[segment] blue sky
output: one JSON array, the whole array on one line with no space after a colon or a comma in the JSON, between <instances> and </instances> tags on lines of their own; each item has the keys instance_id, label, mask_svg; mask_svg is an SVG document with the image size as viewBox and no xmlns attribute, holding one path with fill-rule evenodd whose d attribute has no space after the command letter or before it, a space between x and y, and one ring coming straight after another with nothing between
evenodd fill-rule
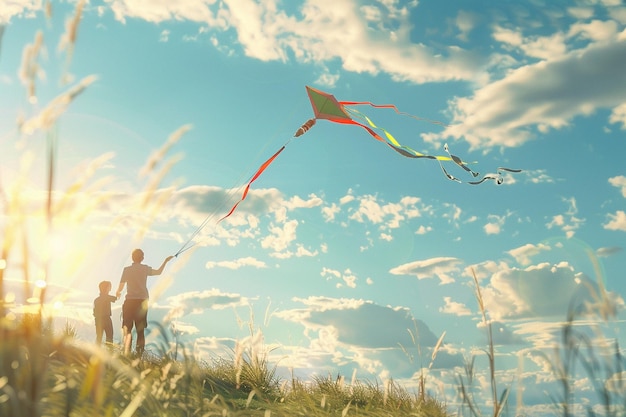
<instances>
[{"instance_id":1,"label":"blue sky","mask_svg":"<svg viewBox=\"0 0 626 417\"><path fill-rule=\"evenodd\" d=\"M47 302L57 318L75 322L85 340L93 338L91 304L101 279L117 283L134 247L144 248L147 264L158 267L165 256L177 253L202 225L189 250L183 251L151 285L151 318L173 328L192 353L204 358L232 354L236 344L261 344L285 375L337 374L400 382L413 387L423 365L430 392L456 405L455 377L472 354L478 355L478 391L487 396L485 330L474 293L472 270L477 274L497 346L500 386L515 389L518 410L533 414L548 411L555 379L538 352L552 353L572 299L594 305L576 328L594 335L599 348L614 339L623 344L626 213L626 140L626 5L620 0L576 1L465 2L318 0L292 2L236 0L135 1L117 0L84 4L79 25L74 25L76 2L52 2L50 18L39 2L17 0L0 10L3 27L0 55L0 131L3 240L12 249L6 259L5 288L19 313L26 298L22 281L47 278ZM444 144L483 175L503 166L524 170L477 186L467 184L472 178L457 166L445 162L446 169L465 183L448 181L435 160L405 158L357 127L320 120L306 135L291 139L298 127L313 115L305 89L307 85L332 93L338 100L397 105L399 110L442 125L367 106L356 107L406 146L427 154L445 155ZM54 216L51 229L45 229L46 142L56 141ZM252 186L249 194L230 218L217 222L240 197L244 186L260 165L284 144L285 150ZM597 401L584 374L579 376L576 403ZM32 61L25 52L40 32L42 48ZM431 365L431 350L444 331L443 345ZM600 307L613 306L615 314L602 321Z\"/></svg>"}]
</instances>

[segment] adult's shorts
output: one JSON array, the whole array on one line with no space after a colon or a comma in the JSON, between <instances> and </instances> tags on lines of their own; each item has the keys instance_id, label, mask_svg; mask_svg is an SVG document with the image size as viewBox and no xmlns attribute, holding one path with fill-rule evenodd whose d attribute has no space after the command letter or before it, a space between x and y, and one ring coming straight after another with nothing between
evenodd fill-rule
<instances>
[{"instance_id":1,"label":"adult's shorts","mask_svg":"<svg viewBox=\"0 0 626 417\"><path fill-rule=\"evenodd\" d=\"M148 325L147 320L148 300L136 299L125 299L122 309L122 326L127 328L129 332L135 326L139 329L145 329Z\"/></svg>"}]
</instances>

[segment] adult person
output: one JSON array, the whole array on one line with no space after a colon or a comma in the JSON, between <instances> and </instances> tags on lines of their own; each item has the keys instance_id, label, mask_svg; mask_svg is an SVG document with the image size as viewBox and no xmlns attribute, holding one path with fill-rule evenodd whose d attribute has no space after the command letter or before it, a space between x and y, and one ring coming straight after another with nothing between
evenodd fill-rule
<instances>
[{"instance_id":1,"label":"adult person","mask_svg":"<svg viewBox=\"0 0 626 417\"><path fill-rule=\"evenodd\" d=\"M167 256L159 268L155 269L142 263L144 259L144 252L140 249L136 249L132 251L131 257L133 264L124 268L116 294L119 300L125 285L127 286L127 291L122 310L122 326L124 338L124 352L128 355L132 346L132 330L134 325L137 334L136 351L138 355L142 355L145 348L145 338L144 331L147 326L147 318L149 293L147 287L147 276L153 276L160 275L163 271L166 265L174 256Z\"/></svg>"}]
</instances>

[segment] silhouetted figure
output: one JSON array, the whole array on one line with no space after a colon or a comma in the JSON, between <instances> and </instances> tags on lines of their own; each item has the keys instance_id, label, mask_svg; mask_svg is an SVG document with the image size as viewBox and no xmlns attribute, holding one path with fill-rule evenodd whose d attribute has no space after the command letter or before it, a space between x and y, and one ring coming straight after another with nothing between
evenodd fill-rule
<instances>
[{"instance_id":1,"label":"silhouetted figure","mask_svg":"<svg viewBox=\"0 0 626 417\"><path fill-rule=\"evenodd\" d=\"M100 345L102 342L102 337L105 333L107 344L113 344L113 328L111 316L111 303L115 302L118 299L108 293L111 291L112 285L110 281L103 281L99 283L100 295L94 299L94 303L93 314L95 319L96 335L96 344Z\"/></svg>"},{"instance_id":2,"label":"silhouetted figure","mask_svg":"<svg viewBox=\"0 0 626 417\"><path fill-rule=\"evenodd\" d=\"M141 355L145 347L145 338L144 331L147 326L148 303L149 295L147 287L147 277L161 274L165 266L174 256L169 256L165 259L159 268L155 270L149 266L142 264L145 255L141 249L135 249L132 253L132 265L125 267L122 274L116 296L119 298L125 285L127 285L127 292L122 310L123 319L122 326L124 338L124 352L128 355L132 346L132 331L134 325L137 334L136 349L137 354Z\"/></svg>"}]
</instances>

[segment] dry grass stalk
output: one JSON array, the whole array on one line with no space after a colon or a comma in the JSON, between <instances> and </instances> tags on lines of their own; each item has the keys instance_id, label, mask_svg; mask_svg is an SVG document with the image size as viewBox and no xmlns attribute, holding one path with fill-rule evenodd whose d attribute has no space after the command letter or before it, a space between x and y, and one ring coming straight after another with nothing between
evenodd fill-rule
<instances>
[{"instance_id":1,"label":"dry grass stalk","mask_svg":"<svg viewBox=\"0 0 626 417\"><path fill-rule=\"evenodd\" d=\"M491 321L487 317L487 312L486 308L478 280L474 270L472 268L472 273L475 286L475 295L481 314L482 324L487 328L488 348L484 351L488 359L492 407L492 413L493 417L499 417L503 412L508 399L509 389L506 387L498 398L497 382L495 374L496 370L495 361L495 353ZM482 415L480 410L469 388L472 384L474 372L474 365L475 357L473 356L470 362L465 364L465 373L469 387L466 383L462 376L458 375L459 384L458 388L460 392L463 405L467 406L473 416L478 416Z\"/></svg>"},{"instance_id":2,"label":"dry grass stalk","mask_svg":"<svg viewBox=\"0 0 626 417\"><path fill-rule=\"evenodd\" d=\"M36 103L36 79L45 79L45 73L39 64L38 60L43 49L43 33L39 30L35 36L35 41L31 44L27 45L23 48L22 63L18 74L21 81L25 85L28 100L32 103Z\"/></svg>"},{"instance_id":3,"label":"dry grass stalk","mask_svg":"<svg viewBox=\"0 0 626 417\"><path fill-rule=\"evenodd\" d=\"M78 29L85 3L85 0L79 0L76 4L74 16L67 20L65 26L66 31L61 37L58 46L58 51L66 51L66 67L61 81L64 84L71 81L71 76L68 71L72 59L77 37Z\"/></svg>"}]
</instances>

